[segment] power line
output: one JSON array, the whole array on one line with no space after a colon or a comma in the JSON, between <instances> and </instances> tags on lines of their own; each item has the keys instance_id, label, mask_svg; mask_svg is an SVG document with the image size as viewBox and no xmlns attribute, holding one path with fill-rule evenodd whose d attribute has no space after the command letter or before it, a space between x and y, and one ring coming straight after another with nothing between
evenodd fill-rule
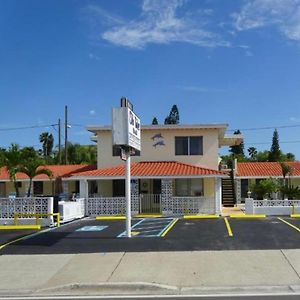
<instances>
[{"instance_id":1,"label":"power line","mask_svg":"<svg viewBox=\"0 0 300 300\"><path fill-rule=\"evenodd\" d=\"M300 124L296 124L298 125L287 125L277 126L261 127L248 128L236 129L231 129L227 131L233 132L238 130L243 131L248 131L263 130L278 129L289 128L293 128L300 127Z\"/></svg>"},{"instance_id":2,"label":"power line","mask_svg":"<svg viewBox=\"0 0 300 300\"><path fill-rule=\"evenodd\" d=\"M28 126L18 127L4 128L0 128L0 131L12 131L16 130L33 129L38 128L53 127L59 125L57 124L51 124L47 125L36 125Z\"/></svg>"}]
</instances>

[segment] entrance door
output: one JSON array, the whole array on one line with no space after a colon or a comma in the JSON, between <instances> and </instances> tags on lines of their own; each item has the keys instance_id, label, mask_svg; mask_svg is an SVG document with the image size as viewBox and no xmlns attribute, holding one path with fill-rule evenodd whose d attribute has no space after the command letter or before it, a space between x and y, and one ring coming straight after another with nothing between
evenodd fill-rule
<instances>
[{"instance_id":1,"label":"entrance door","mask_svg":"<svg viewBox=\"0 0 300 300\"><path fill-rule=\"evenodd\" d=\"M141 179L139 184L140 188L140 213L155 214L161 213L161 180L159 179L149 180L151 179Z\"/></svg>"}]
</instances>

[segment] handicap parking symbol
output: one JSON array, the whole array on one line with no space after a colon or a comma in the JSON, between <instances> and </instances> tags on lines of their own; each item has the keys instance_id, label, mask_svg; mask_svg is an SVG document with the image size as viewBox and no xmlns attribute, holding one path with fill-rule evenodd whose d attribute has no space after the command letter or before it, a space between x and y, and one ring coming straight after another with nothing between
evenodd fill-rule
<instances>
[{"instance_id":1,"label":"handicap parking symbol","mask_svg":"<svg viewBox=\"0 0 300 300\"><path fill-rule=\"evenodd\" d=\"M92 231L101 231L107 228L109 226L85 226L83 227L82 227L76 230L77 231L89 232Z\"/></svg>"}]
</instances>

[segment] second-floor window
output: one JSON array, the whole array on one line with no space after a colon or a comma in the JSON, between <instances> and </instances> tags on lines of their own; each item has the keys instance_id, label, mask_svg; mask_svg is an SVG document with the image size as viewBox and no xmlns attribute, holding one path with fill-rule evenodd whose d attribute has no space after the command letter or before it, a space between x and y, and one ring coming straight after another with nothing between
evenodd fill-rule
<instances>
[{"instance_id":1,"label":"second-floor window","mask_svg":"<svg viewBox=\"0 0 300 300\"><path fill-rule=\"evenodd\" d=\"M175 137L175 155L203 155L203 136L177 136L179 137Z\"/></svg>"}]
</instances>

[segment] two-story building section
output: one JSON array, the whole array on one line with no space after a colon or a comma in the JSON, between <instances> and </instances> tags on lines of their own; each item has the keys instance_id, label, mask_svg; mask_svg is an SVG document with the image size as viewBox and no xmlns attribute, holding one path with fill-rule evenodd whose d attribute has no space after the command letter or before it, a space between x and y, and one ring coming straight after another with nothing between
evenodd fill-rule
<instances>
[{"instance_id":1,"label":"two-story building section","mask_svg":"<svg viewBox=\"0 0 300 300\"><path fill-rule=\"evenodd\" d=\"M219 148L223 146L237 145L243 138L239 135L225 135L228 124L199 124L195 125L158 125L142 126L141 133L141 150L132 155L131 178L132 213L159 213L164 215L189 214L220 214L222 202L221 179L228 177L226 173L219 171ZM77 174L69 180L79 180L81 196L88 198L88 215L119 214L124 214L125 192L125 164L120 158L120 148L112 145L112 127L90 126L87 129L94 134L93 139L97 142L98 154L98 169Z\"/></svg>"}]
</instances>

